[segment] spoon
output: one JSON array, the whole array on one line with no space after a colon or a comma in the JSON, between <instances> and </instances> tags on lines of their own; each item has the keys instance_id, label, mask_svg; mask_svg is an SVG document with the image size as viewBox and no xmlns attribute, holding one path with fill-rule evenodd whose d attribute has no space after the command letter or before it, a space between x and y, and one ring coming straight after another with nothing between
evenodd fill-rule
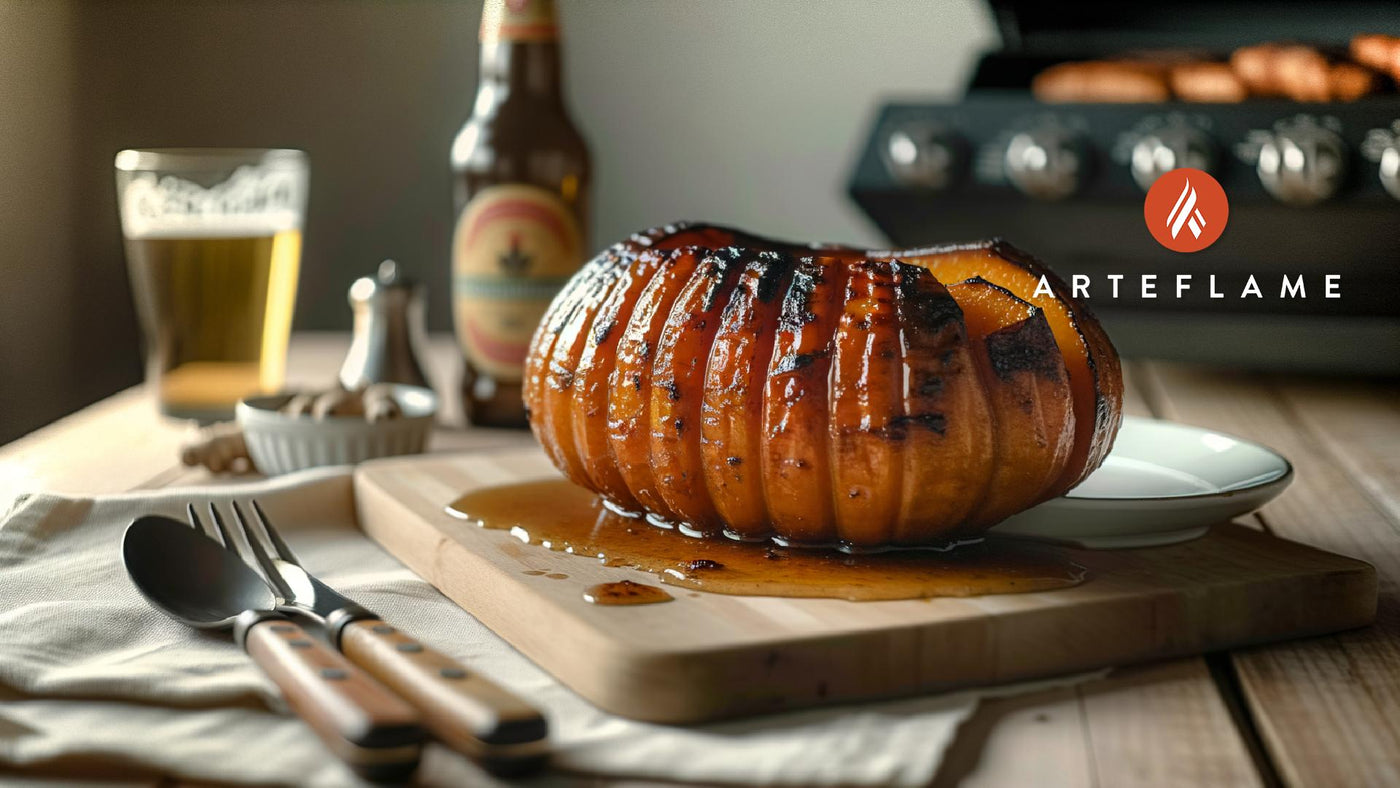
<instances>
[{"instance_id":1,"label":"spoon","mask_svg":"<svg viewBox=\"0 0 1400 788\"><path fill-rule=\"evenodd\" d=\"M362 776L371 779L402 780L416 769L424 734L416 711L320 640L315 639L297 623L275 611L276 599L266 582L231 551L181 521L152 514L135 519L127 529L122 544L123 563L137 589L155 608L192 627L209 630L234 629L235 640L282 692L290 708L312 728L331 751Z\"/></svg>"}]
</instances>

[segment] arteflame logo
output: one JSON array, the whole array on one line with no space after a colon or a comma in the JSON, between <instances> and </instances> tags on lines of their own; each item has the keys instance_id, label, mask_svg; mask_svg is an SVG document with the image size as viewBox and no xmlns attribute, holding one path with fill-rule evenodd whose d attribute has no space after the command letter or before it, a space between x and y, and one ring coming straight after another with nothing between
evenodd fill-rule
<instances>
[{"instance_id":1,"label":"arteflame logo","mask_svg":"<svg viewBox=\"0 0 1400 788\"><path fill-rule=\"evenodd\" d=\"M1228 201L1222 187L1213 177L1201 170L1190 168L1179 168L1168 172L1159 177L1148 191L1144 206L1144 215L1147 226L1153 237L1163 246L1173 251L1185 253L1197 252L1210 246L1219 238L1227 223L1229 212Z\"/></svg>"}]
</instances>

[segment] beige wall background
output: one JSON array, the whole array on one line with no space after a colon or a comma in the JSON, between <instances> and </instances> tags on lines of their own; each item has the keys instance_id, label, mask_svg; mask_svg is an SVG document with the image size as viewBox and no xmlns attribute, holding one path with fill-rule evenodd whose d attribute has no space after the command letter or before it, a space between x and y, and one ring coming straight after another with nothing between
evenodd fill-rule
<instances>
[{"instance_id":1,"label":"beige wall background","mask_svg":"<svg viewBox=\"0 0 1400 788\"><path fill-rule=\"evenodd\" d=\"M171 0L0 0L0 442L139 380L138 342L122 256L111 171L113 153L129 146L292 146L311 152L312 188L296 326L305 329L349 329L345 288L384 257L394 257L430 287L429 319L434 328L448 329L447 252L452 217L447 153L450 140L468 114L475 87L479 0ZM843 196L844 180L877 103L886 96L954 96L960 91L977 53L997 43L990 14L975 0L561 0L569 103L592 148L596 168L594 246L646 226L685 217L730 222L776 235L861 243L878 242L876 233Z\"/></svg>"}]
</instances>

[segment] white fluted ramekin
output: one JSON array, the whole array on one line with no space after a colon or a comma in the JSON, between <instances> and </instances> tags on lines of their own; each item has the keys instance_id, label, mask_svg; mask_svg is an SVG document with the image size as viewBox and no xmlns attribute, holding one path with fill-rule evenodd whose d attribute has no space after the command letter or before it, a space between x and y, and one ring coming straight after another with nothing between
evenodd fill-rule
<instances>
[{"instance_id":1,"label":"white fluted ramekin","mask_svg":"<svg viewBox=\"0 0 1400 788\"><path fill-rule=\"evenodd\" d=\"M392 394L404 416L371 423L359 416L327 417L319 420L309 415L291 416L278 410L292 396L287 394L248 398L238 403L235 414L256 469L267 475L278 475L311 467L355 464L373 458L420 453L425 450L438 405L437 397L431 389L401 384L393 386Z\"/></svg>"}]
</instances>

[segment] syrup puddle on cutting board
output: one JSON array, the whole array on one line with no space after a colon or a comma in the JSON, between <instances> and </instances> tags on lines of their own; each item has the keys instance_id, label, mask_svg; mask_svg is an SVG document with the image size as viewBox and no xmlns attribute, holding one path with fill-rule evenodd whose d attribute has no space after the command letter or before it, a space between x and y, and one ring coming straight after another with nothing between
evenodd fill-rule
<instances>
[{"instance_id":1,"label":"syrup puddle on cutting board","mask_svg":"<svg viewBox=\"0 0 1400 788\"><path fill-rule=\"evenodd\" d=\"M944 551L907 550L860 554L689 536L611 511L596 495L565 480L545 480L484 488L464 495L446 508L449 514L489 529L507 531L524 543L600 560L604 565L633 568L655 573L664 584L729 595L834 598L856 601L956 597L1044 591L1075 586L1084 580L1086 569L1070 560L1065 550L1054 546L996 537Z\"/></svg>"},{"instance_id":2,"label":"syrup puddle on cutting board","mask_svg":"<svg viewBox=\"0 0 1400 788\"><path fill-rule=\"evenodd\" d=\"M597 605L614 606L655 604L672 601L674 597L663 589L629 580L603 583L589 587L584 593L584 600Z\"/></svg>"}]
</instances>

